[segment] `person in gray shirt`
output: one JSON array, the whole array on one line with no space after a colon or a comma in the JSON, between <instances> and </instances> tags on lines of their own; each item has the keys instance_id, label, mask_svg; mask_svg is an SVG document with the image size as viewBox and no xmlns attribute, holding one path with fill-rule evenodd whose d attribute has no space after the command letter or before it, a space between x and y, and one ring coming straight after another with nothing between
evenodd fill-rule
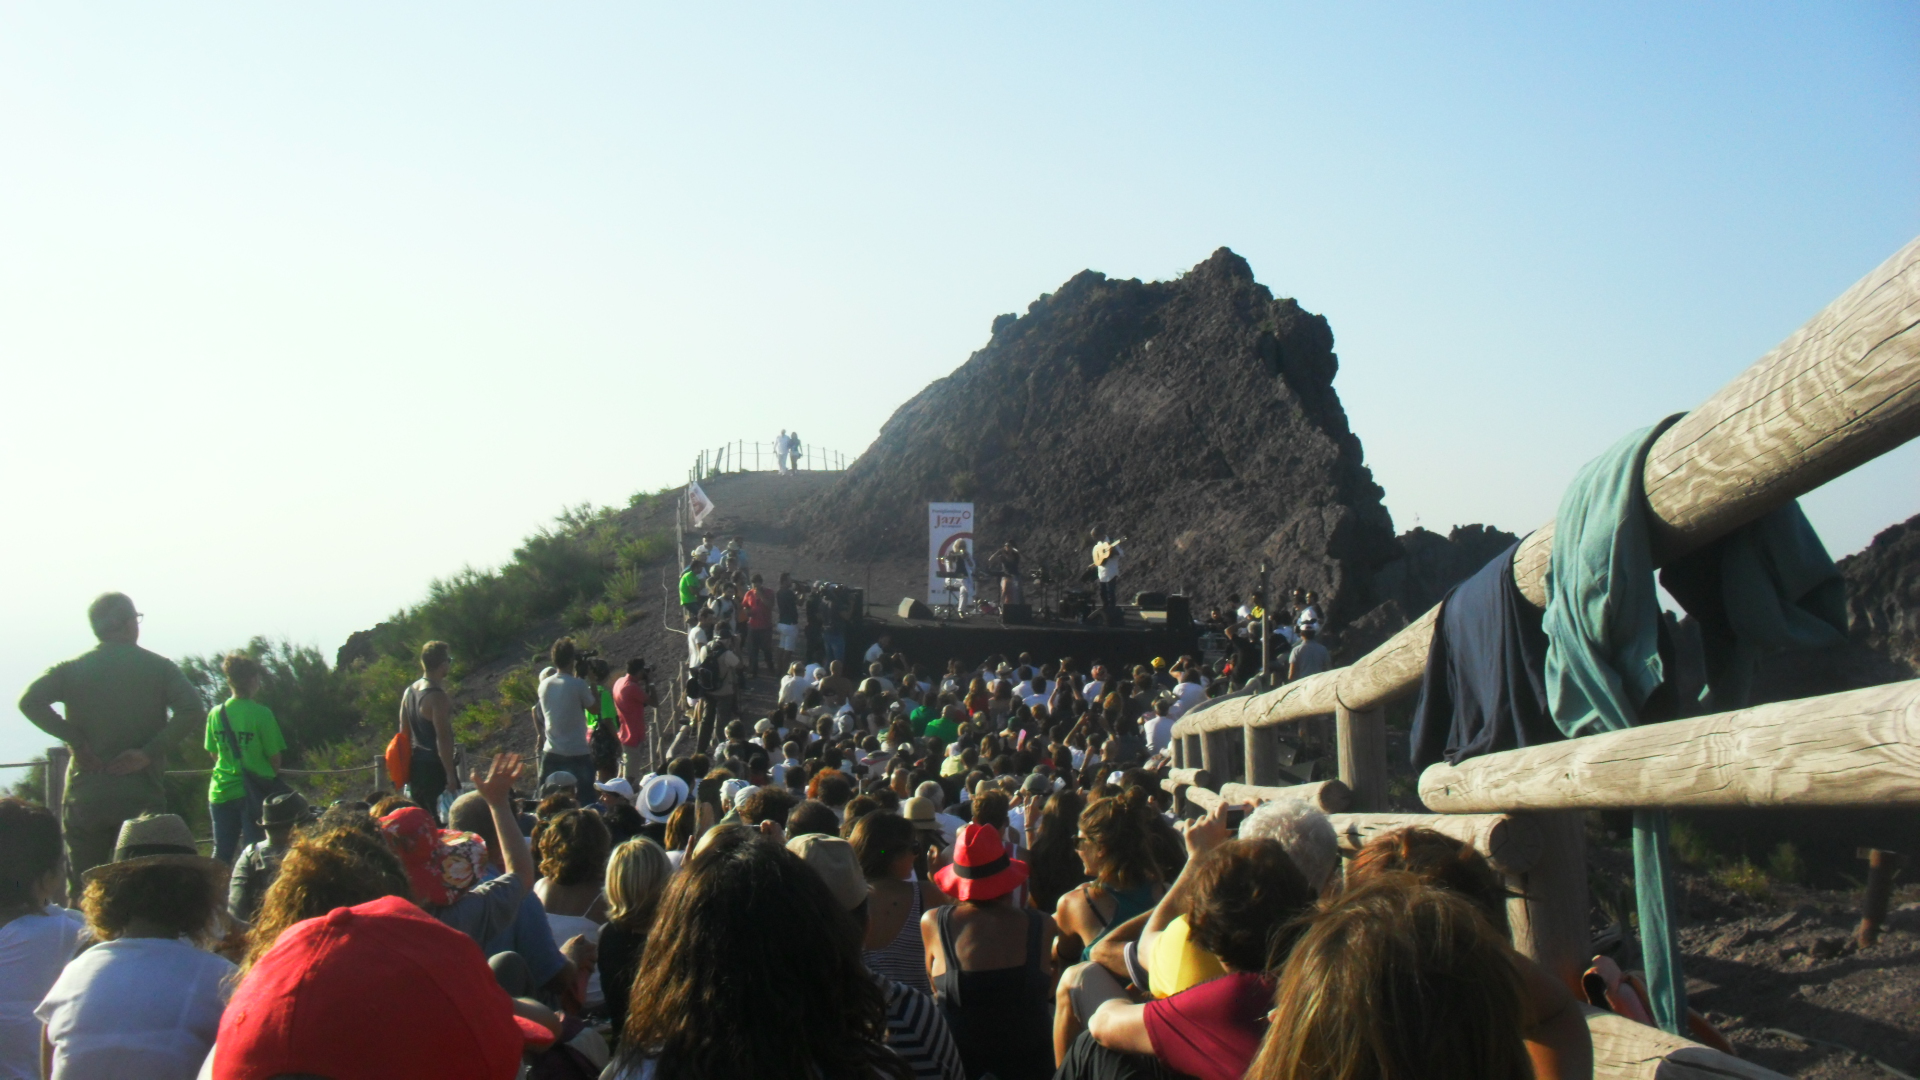
<instances>
[{"instance_id":1,"label":"person in gray shirt","mask_svg":"<svg viewBox=\"0 0 1920 1080\"><path fill-rule=\"evenodd\" d=\"M552 667L539 683L534 714L536 731L542 746L540 774L543 778L559 770L572 774L582 786L592 782L596 775L592 759L587 717L590 712L597 712L600 703L597 692L574 673L577 661L576 645L571 637L562 637L555 642L550 652Z\"/></svg>"},{"instance_id":2,"label":"person in gray shirt","mask_svg":"<svg viewBox=\"0 0 1920 1080\"><path fill-rule=\"evenodd\" d=\"M1289 655L1288 681L1293 681L1326 671L1331 667L1330 651L1315 640L1318 631L1313 627L1303 623L1300 627L1301 642L1293 647Z\"/></svg>"}]
</instances>

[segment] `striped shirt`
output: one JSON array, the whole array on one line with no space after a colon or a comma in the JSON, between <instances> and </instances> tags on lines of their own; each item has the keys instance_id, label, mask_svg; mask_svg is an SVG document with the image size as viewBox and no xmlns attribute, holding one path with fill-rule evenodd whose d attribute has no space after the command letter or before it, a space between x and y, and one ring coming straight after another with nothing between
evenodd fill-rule
<instances>
[{"instance_id":1,"label":"striped shirt","mask_svg":"<svg viewBox=\"0 0 1920 1080\"><path fill-rule=\"evenodd\" d=\"M885 995L887 1007L888 1046L910 1066L917 1080L966 1080L966 1074L948 1025L930 996L890 979L876 975Z\"/></svg>"},{"instance_id":2,"label":"striped shirt","mask_svg":"<svg viewBox=\"0 0 1920 1080\"><path fill-rule=\"evenodd\" d=\"M931 994L931 987L925 966L925 954L920 929L920 920L923 910L922 883L915 879L912 883L913 897L910 908L895 938L880 949L863 951L863 961L869 970L886 979L896 981L923 993Z\"/></svg>"}]
</instances>

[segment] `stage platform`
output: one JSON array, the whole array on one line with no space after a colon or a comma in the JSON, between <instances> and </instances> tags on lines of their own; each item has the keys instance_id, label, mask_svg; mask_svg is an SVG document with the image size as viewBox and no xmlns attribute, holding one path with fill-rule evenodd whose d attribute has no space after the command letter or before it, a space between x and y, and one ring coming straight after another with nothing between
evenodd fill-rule
<instances>
[{"instance_id":1,"label":"stage platform","mask_svg":"<svg viewBox=\"0 0 1920 1080\"><path fill-rule=\"evenodd\" d=\"M898 618L891 608L869 603L865 620L848 632L848 657L860 657L882 631L892 634L892 648L934 677L944 672L948 659L960 659L971 668L990 656L1001 653L1012 663L1024 651L1043 664L1073 658L1083 670L1095 662L1127 667L1148 663L1157 656L1171 660L1182 654L1199 654L1200 626L1171 630L1163 620L1147 621L1135 607L1123 608L1124 626L1083 625L1076 621L1038 622L1032 625L1003 626L998 616L974 616L961 620L919 620Z\"/></svg>"}]
</instances>

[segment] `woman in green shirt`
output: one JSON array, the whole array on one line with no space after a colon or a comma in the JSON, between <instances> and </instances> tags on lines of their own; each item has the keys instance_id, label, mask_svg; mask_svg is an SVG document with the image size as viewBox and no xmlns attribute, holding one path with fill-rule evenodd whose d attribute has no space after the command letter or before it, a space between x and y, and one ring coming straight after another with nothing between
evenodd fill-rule
<instances>
[{"instance_id":1,"label":"woman in green shirt","mask_svg":"<svg viewBox=\"0 0 1920 1080\"><path fill-rule=\"evenodd\" d=\"M230 865L243 840L250 844L264 837L259 823L263 802L275 784L285 743L272 710L252 699L265 675L260 663L238 651L226 657L222 665L232 696L209 713L203 747L215 757L208 793L212 820L215 858Z\"/></svg>"}]
</instances>

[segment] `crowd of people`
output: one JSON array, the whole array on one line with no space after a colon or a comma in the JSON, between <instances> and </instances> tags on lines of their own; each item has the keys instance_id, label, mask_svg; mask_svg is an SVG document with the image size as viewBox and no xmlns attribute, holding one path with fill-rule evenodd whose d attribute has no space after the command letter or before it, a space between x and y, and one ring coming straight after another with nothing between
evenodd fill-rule
<instances>
[{"instance_id":1,"label":"crowd of people","mask_svg":"<svg viewBox=\"0 0 1920 1080\"><path fill-rule=\"evenodd\" d=\"M1328 820L1303 802L1176 822L1155 760L1171 719L1217 691L1220 676L1190 656L1124 671L1016 656L922 672L880 640L855 682L845 661L789 660L774 705L756 718L715 714L711 743L685 723L660 758L631 757L608 776L564 734L546 742L538 775L513 755L417 791L314 808L290 790L236 794L259 837L227 857L203 855L185 821L158 805L133 805L93 864L85 844L108 808L90 800L63 824L40 805L0 799L0 1077L822 1077L1196 1077L1587 1076L1592 1052L1573 995L1509 945L1502 880L1471 847L1424 829L1379 835L1343 867ZM102 647L34 684L22 708L59 701L81 771L121 778L164 763L171 665L134 645L115 601L96 605ZM248 701L258 673L231 662L228 700L203 717L212 746L234 737L236 767L262 780L278 744ZM548 734L600 700L564 682L592 663L563 638L541 683ZM431 730L448 650L429 642L402 721ZM113 706L142 704L151 729L105 724L108 682L137 674Z\"/></svg>"}]
</instances>

